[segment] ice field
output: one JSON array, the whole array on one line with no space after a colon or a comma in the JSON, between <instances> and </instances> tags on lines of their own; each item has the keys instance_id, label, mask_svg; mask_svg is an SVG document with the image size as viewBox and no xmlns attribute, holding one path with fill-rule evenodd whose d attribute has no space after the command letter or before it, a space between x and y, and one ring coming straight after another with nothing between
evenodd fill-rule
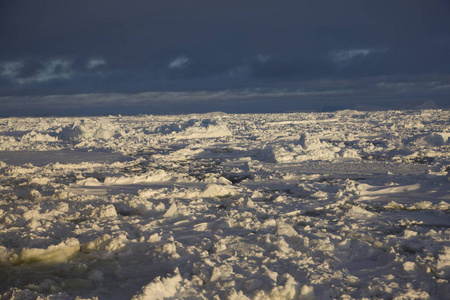
<instances>
[{"instance_id":1,"label":"ice field","mask_svg":"<svg viewBox=\"0 0 450 300\"><path fill-rule=\"evenodd\" d=\"M237 115L220 113L162 116L149 115L69 118L0 118L0 299L450 299L450 110L363 112L346 110L330 113L250 114Z\"/></svg>"}]
</instances>

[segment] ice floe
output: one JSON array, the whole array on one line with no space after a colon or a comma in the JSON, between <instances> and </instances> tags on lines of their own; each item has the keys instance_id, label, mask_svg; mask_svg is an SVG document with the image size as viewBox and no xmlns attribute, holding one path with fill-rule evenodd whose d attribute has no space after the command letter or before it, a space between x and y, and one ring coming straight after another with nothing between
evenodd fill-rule
<instances>
[{"instance_id":1,"label":"ice floe","mask_svg":"<svg viewBox=\"0 0 450 300\"><path fill-rule=\"evenodd\" d=\"M450 111L440 110L370 112L346 110L322 113L256 114L237 115L216 113L198 115L154 116L150 115L71 118L0 118L0 299L447 299L450 292L450 142Z\"/></svg>"}]
</instances>

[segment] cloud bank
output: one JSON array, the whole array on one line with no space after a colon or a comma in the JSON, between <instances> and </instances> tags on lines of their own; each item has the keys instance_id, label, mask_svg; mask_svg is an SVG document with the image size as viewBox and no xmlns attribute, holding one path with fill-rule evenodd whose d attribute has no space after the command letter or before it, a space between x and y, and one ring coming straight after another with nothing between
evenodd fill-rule
<instances>
[{"instance_id":1,"label":"cloud bank","mask_svg":"<svg viewBox=\"0 0 450 300\"><path fill-rule=\"evenodd\" d=\"M384 108L398 108L405 103L417 101L430 100L429 95L433 96L438 106L442 107L449 106L447 96L450 91L450 76L440 76L436 75L429 77L418 76L365 78L353 80L334 79L305 81L299 87L255 88L217 90L181 91L156 91L130 94L120 93L99 93L64 95L18 96L0 97L3 110L0 117L11 115L68 115L143 114L154 114L189 113L215 111L246 113L258 112L320 111L325 107L356 108L363 109Z\"/></svg>"},{"instance_id":2,"label":"cloud bank","mask_svg":"<svg viewBox=\"0 0 450 300\"><path fill-rule=\"evenodd\" d=\"M423 87L420 93L408 95L441 101L448 98L448 88L426 89L430 77L438 77L445 84L449 74L450 32L450 3L443 1L400 0L396 1L380 0L376 1L324 0L311 2L288 0L282 2L253 0L244 1L176 0L170 1L148 0L136 0L126 5L120 0L92 0L40 1L17 0L1 3L0 16L0 97L46 96L50 95L113 94L133 95L149 92L166 93L187 91L191 93L205 91L212 93L229 90L282 89L292 91L305 88L308 93L309 82L326 82L351 81L353 93L347 97L359 97L361 102L372 101L380 95L387 98L401 100L406 94L379 86L371 96L363 82L381 82L378 78L393 78L401 82L408 82L411 77L424 79L416 86ZM327 96L334 101L345 101L340 94ZM333 86L322 85L320 92L334 90ZM309 96L299 95L300 101L309 101Z\"/></svg>"},{"instance_id":3,"label":"cloud bank","mask_svg":"<svg viewBox=\"0 0 450 300\"><path fill-rule=\"evenodd\" d=\"M73 74L71 61L62 59L54 59L47 61L8 61L3 63L0 67L0 75L5 78L15 83L21 84L25 84L39 82L43 82L56 79L70 79Z\"/></svg>"},{"instance_id":4,"label":"cloud bank","mask_svg":"<svg viewBox=\"0 0 450 300\"><path fill-rule=\"evenodd\" d=\"M342 64L349 63L352 59L359 58L364 58L372 54L385 52L388 50L382 49L349 49L347 50L336 50L330 51L329 56L333 63L338 64Z\"/></svg>"}]
</instances>

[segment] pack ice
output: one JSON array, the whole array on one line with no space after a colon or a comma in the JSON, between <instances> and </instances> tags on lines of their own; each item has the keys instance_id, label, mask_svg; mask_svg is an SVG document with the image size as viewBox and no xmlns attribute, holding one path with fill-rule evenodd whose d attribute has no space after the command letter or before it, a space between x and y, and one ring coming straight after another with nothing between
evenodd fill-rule
<instances>
[{"instance_id":1,"label":"pack ice","mask_svg":"<svg viewBox=\"0 0 450 300\"><path fill-rule=\"evenodd\" d=\"M0 299L402 299L448 299L450 292L450 140L450 112L445 110L375 112L345 111L330 113L248 114L237 115L220 113L167 116L146 115L75 118L0 118Z\"/></svg>"}]
</instances>

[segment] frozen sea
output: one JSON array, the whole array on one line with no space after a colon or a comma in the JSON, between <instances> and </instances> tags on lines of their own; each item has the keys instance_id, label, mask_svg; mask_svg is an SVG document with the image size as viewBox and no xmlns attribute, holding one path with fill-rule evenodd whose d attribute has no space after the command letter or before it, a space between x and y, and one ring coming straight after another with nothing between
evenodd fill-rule
<instances>
[{"instance_id":1,"label":"frozen sea","mask_svg":"<svg viewBox=\"0 0 450 300\"><path fill-rule=\"evenodd\" d=\"M69 118L1 118L0 124L0 299L450 299L450 110L435 110L371 112L344 110L325 113L254 114L230 114L220 113L156 116L152 115Z\"/></svg>"}]
</instances>

